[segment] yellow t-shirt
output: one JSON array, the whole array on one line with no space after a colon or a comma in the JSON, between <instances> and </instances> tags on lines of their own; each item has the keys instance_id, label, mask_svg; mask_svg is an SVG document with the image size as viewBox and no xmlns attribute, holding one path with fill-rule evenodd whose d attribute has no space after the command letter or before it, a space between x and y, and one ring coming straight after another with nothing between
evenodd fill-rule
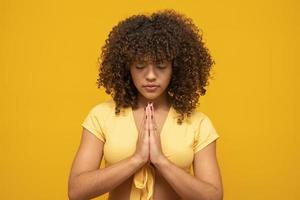
<instances>
[{"instance_id":1,"label":"yellow t-shirt","mask_svg":"<svg viewBox=\"0 0 300 200\"><path fill-rule=\"evenodd\" d=\"M93 106L81 125L86 128L104 143L103 154L106 167L133 155L136 149L136 145L138 136L138 131L134 121L133 113L131 107L121 109L120 115L115 115L115 102L111 99ZM195 110L189 118L185 118L181 125L177 124L177 114L175 109L171 107L168 113L167 117L160 133L162 150L164 155L173 163L187 172L191 174L191 169L194 157L194 154L218 138L219 138L219 134L216 131L210 119L202 112ZM152 165L146 165L134 174L133 183L131 189L130 200L144 200L153 199L155 171Z\"/></svg>"}]
</instances>

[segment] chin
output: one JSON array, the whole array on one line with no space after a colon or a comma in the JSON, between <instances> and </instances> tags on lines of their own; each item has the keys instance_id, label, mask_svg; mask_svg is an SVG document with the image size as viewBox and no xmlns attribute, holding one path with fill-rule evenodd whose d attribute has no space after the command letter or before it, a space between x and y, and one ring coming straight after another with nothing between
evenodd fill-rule
<instances>
[{"instance_id":1,"label":"chin","mask_svg":"<svg viewBox=\"0 0 300 200\"><path fill-rule=\"evenodd\" d=\"M151 95L147 94L144 95L143 93L143 95L146 99L153 100L157 98L159 96L155 95Z\"/></svg>"},{"instance_id":2,"label":"chin","mask_svg":"<svg viewBox=\"0 0 300 200\"><path fill-rule=\"evenodd\" d=\"M161 94L155 93L142 93L142 94L146 99L153 100L157 99Z\"/></svg>"}]
</instances>

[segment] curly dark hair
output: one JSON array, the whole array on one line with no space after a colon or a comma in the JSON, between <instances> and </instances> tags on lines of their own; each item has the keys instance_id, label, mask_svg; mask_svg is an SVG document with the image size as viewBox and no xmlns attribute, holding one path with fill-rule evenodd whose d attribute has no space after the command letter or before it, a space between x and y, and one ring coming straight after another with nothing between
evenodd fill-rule
<instances>
[{"instance_id":1,"label":"curly dark hair","mask_svg":"<svg viewBox=\"0 0 300 200\"><path fill-rule=\"evenodd\" d=\"M97 81L98 88L104 86L106 94L111 94L116 105L115 110L116 115L120 112L120 108L131 106L134 108L137 106L137 98L138 92L132 80L129 67L132 62L149 57L156 63L166 60L171 61L172 65L172 76L169 84L167 88L168 100L179 115L177 123L181 124L185 114L189 117L198 104L199 97L205 95L206 91L205 87L208 86L208 79L210 77L210 71L214 62L208 50L205 46L198 28L191 19L179 13L172 9L165 9L153 13L149 16L143 14L133 15L118 23L111 31L108 36L102 49L101 55L98 59L99 65L99 77Z\"/></svg>"}]
</instances>

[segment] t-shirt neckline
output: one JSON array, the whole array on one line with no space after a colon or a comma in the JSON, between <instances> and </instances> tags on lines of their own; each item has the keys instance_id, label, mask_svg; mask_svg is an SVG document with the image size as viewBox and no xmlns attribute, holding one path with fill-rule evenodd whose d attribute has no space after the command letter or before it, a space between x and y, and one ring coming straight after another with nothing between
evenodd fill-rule
<instances>
[{"instance_id":1,"label":"t-shirt neckline","mask_svg":"<svg viewBox=\"0 0 300 200\"><path fill-rule=\"evenodd\" d=\"M166 130L168 126L170 119L171 118L173 113L173 109L172 105L171 105L168 112L165 120L161 130L160 135L164 134L164 133ZM137 127L135 121L132 108L133 107L129 106L129 113L130 121L133 126L133 128L137 133L139 132L138 128L140 127Z\"/></svg>"}]
</instances>

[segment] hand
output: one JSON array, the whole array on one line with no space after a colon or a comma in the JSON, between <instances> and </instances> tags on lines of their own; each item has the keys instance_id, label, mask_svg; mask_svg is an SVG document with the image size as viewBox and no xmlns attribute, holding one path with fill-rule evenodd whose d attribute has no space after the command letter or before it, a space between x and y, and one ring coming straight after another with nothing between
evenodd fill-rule
<instances>
[{"instance_id":1,"label":"hand","mask_svg":"<svg viewBox=\"0 0 300 200\"><path fill-rule=\"evenodd\" d=\"M148 112L146 108L146 110L147 120L149 124L148 126L149 128L149 133L150 151L150 160L155 166L159 161L160 159L164 157L164 155L162 151L160 138L160 134L157 130L157 126L155 120L155 115L154 110L153 103L150 104L148 104Z\"/></svg>"},{"instance_id":2,"label":"hand","mask_svg":"<svg viewBox=\"0 0 300 200\"><path fill-rule=\"evenodd\" d=\"M142 164L145 164L150 162L149 153L149 125L147 117L149 118L147 115L147 107L144 108L144 115L142 121L142 125L139 127L137 144L136 146L136 150L134 154L134 157L138 159Z\"/></svg>"}]
</instances>

